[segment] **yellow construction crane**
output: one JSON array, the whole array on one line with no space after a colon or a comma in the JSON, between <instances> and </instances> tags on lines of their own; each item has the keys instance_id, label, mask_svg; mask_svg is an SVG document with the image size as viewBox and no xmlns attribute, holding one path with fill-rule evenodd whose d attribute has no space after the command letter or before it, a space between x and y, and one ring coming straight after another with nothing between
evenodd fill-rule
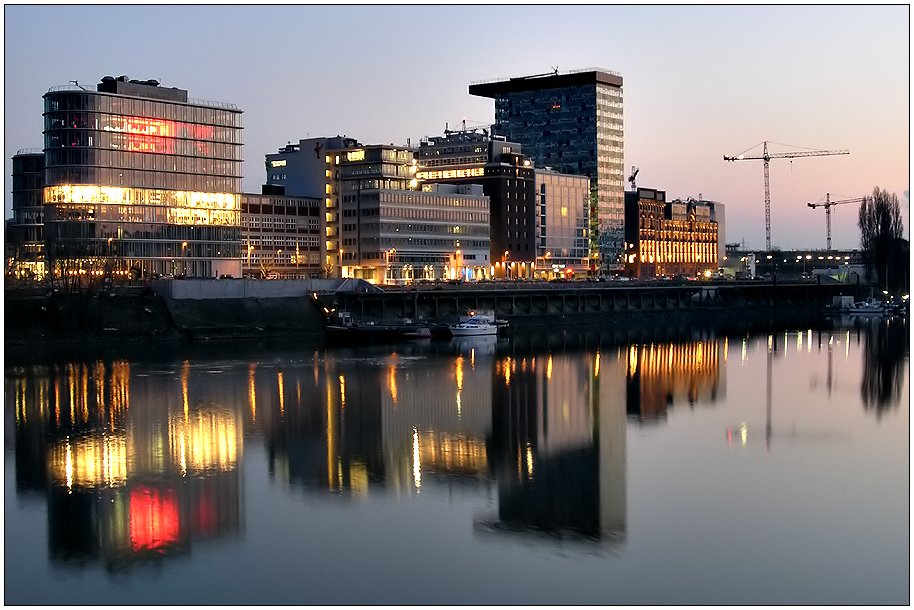
<instances>
[{"instance_id":1,"label":"yellow construction crane","mask_svg":"<svg viewBox=\"0 0 914 610\"><path fill-rule=\"evenodd\" d=\"M825 203L807 203L807 206L814 209L818 207L824 207L826 212L826 224L827 246L828 251L832 251L831 242L831 207L837 205L855 203L862 203L867 198L853 198L835 201L830 201L830 194L826 194L826 199Z\"/></svg>"},{"instance_id":2,"label":"yellow construction crane","mask_svg":"<svg viewBox=\"0 0 914 610\"><path fill-rule=\"evenodd\" d=\"M766 240L766 250L771 251L770 205L769 172L769 163L770 159L781 158L793 158L817 156L838 155L849 154L849 150L810 150L793 152L773 153L768 153L768 141L763 141L763 154L750 156L744 154L745 152L735 156L723 156L724 161L755 160L763 160L764 166L765 208ZM754 148L759 145L751 147Z\"/></svg>"}]
</instances>

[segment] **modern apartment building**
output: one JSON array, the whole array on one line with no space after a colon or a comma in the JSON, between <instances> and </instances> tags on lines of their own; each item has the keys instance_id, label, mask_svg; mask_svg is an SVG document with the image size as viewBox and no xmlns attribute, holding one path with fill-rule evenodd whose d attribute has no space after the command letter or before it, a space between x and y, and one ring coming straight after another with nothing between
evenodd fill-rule
<instances>
[{"instance_id":1,"label":"modern apartment building","mask_svg":"<svg viewBox=\"0 0 914 610\"><path fill-rule=\"evenodd\" d=\"M623 80L620 74L602 69L587 69L562 73L558 72L474 83L469 86L469 94L495 99L495 118L494 133L522 145L525 152L538 167L551 167L562 173L589 176L591 183L591 249L598 257L596 267L603 271L616 268L622 264L624 212L623 109Z\"/></svg>"},{"instance_id":2,"label":"modern apartment building","mask_svg":"<svg viewBox=\"0 0 914 610\"><path fill-rule=\"evenodd\" d=\"M104 77L94 90L76 85L53 87L44 96L44 227L48 261L55 273L109 273L138 276L181 274L191 277L241 276L241 240L242 112L232 104L189 99L187 90L162 87L155 80L139 81L121 77Z\"/></svg>"},{"instance_id":3,"label":"modern apartment building","mask_svg":"<svg viewBox=\"0 0 914 610\"><path fill-rule=\"evenodd\" d=\"M323 200L324 240L324 268L335 270L335 276L358 278L374 283L408 283L423 279L431 280L488 277L492 271L489 244L489 201L480 188L419 187L414 149L407 146L383 145L363 145L351 137L303 139L266 156L268 185L282 186L288 196L319 197Z\"/></svg>"},{"instance_id":4,"label":"modern apartment building","mask_svg":"<svg viewBox=\"0 0 914 610\"><path fill-rule=\"evenodd\" d=\"M7 234L7 244L9 251L7 273L14 277L29 278L42 278L45 273L43 217L43 197L45 158L42 151L19 150L12 158L12 216Z\"/></svg>"},{"instance_id":5,"label":"modern apartment building","mask_svg":"<svg viewBox=\"0 0 914 610\"><path fill-rule=\"evenodd\" d=\"M655 189L639 188L635 191L626 192L625 256L627 271L635 277L642 278L677 275L696 276L706 272L713 273L720 267L718 245L720 232L711 203L691 199L666 202L666 193Z\"/></svg>"},{"instance_id":6,"label":"modern apartment building","mask_svg":"<svg viewBox=\"0 0 914 610\"><path fill-rule=\"evenodd\" d=\"M589 245L590 203L590 180L585 176L563 174L547 169L537 168L535 172L536 192L536 219L537 251L536 277L544 279L582 277L588 277L591 264Z\"/></svg>"},{"instance_id":7,"label":"modern apartment building","mask_svg":"<svg viewBox=\"0 0 914 610\"><path fill-rule=\"evenodd\" d=\"M532 162L523 154L520 144L506 141L504 137L491 137L486 130L445 131L445 135L422 139L416 154L418 166L416 177L421 184L479 184L490 201L490 257L495 277L532 277L537 254L535 183Z\"/></svg>"},{"instance_id":8,"label":"modern apartment building","mask_svg":"<svg viewBox=\"0 0 914 610\"><path fill-rule=\"evenodd\" d=\"M264 187L265 194L241 194L243 277L271 279L301 279L326 277L333 271L324 267L325 252L323 247L325 223L322 198L289 196L281 193L281 189Z\"/></svg>"}]
</instances>

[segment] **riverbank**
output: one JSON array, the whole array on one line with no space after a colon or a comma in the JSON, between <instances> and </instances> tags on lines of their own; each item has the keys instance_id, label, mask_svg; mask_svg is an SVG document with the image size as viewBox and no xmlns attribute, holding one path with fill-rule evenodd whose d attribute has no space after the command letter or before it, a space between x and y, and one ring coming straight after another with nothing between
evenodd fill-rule
<instances>
[{"instance_id":1,"label":"riverbank","mask_svg":"<svg viewBox=\"0 0 914 610\"><path fill-rule=\"evenodd\" d=\"M368 290L360 284L348 287L345 281L274 282L183 280L90 293L61 294L56 292L32 293L7 290L5 297L5 345L25 348L36 345L260 340L290 337L325 337L326 313L345 310L360 320L380 322L407 318L445 325L470 310L492 311L497 318L508 320L514 333L526 328L570 327L621 328L631 325L693 325L724 324L733 327L815 317L821 306L830 301L836 288L812 285L703 285L651 287L580 286L546 287L527 285L486 289L454 287L438 291L392 291Z\"/></svg>"}]
</instances>

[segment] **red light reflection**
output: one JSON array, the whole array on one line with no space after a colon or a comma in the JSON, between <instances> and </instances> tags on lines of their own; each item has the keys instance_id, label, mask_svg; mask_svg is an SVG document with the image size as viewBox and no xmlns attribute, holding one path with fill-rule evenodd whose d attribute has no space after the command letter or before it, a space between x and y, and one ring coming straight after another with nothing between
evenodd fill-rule
<instances>
[{"instance_id":1,"label":"red light reflection","mask_svg":"<svg viewBox=\"0 0 914 610\"><path fill-rule=\"evenodd\" d=\"M141 551L159 549L179 541L180 525L176 494L173 490L166 490L162 491L142 486L131 491L130 498L130 539L134 551Z\"/></svg>"}]
</instances>

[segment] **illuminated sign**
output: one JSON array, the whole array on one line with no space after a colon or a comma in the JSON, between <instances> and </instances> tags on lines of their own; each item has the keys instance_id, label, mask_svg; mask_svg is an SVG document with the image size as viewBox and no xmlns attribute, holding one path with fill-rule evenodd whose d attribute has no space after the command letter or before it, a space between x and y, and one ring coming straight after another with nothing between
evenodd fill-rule
<instances>
[{"instance_id":1,"label":"illuminated sign","mask_svg":"<svg viewBox=\"0 0 914 610\"><path fill-rule=\"evenodd\" d=\"M365 150L357 150L346 153L346 157L347 161L360 161L365 159Z\"/></svg>"},{"instance_id":2,"label":"illuminated sign","mask_svg":"<svg viewBox=\"0 0 914 610\"><path fill-rule=\"evenodd\" d=\"M484 175L484 168L478 166L477 168L445 170L423 171L417 172L416 178L420 180L433 180L475 177Z\"/></svg>"},{"instance_id":3,"label":"illuminated sign","mask_svg":"<svg viewBox=\"0 0 914 610\"><path fill-rule=\"evenodd\" d=\"M273 160L275 161L271 161L271 167L276 168L280 167L284 167L288 164L286 160Z\"/></svg>"}]
</instances>

